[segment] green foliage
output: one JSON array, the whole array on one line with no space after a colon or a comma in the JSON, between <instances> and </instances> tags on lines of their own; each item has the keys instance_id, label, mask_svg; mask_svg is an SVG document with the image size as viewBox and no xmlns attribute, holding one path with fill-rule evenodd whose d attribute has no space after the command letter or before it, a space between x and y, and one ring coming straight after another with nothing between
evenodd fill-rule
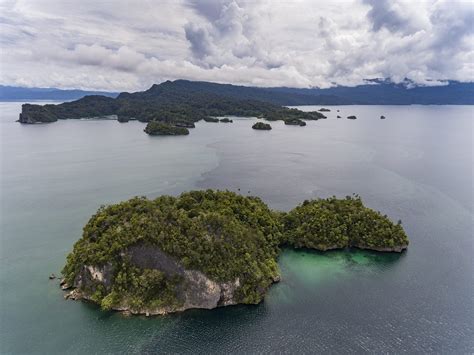
<instances>
[{"instance_id":1,"label":"green foliage","mask_svg":"<svg viewBox=\"0 0 474 355\"><path fill-rule=\"evenodd\" d=\"M272 129L271 125L263 122L256 122L252 127L253 129L260 130L270 130Z\"/></svg>"},{"instance_id":2,"label":"green foliage","mask_svg":"<svg viewBox=\"0 0 474 355\"><path fill-rule=\"evenodd\" d=\"M320 250L349 247L378 248L388 248L408 245L408 239L400 223L394 224L388 218L375 211L364 206L359 196L351 197L347 196L344 200L333 197L326 199L319 199L305 202L291 211L283 218L285 242L291 246L312 248Z\"/></svg>"},{"instance_id":3,"label":"green foliage","mask_svg":"<svg viewBox=\"0 0 474 355\"><path fill-rule=\"evenodd\" d=\"M189 130L187 128L174 126L168 124L155 121L149 121L144 131L148 134L151 135L187 135L189 134Z\"/></svg>"},{"instance_id":4,"label":"green foliage","mask_svg":"<svg viewBox=\"0 0 474 355\"><path fill-rule=\"evenodd\" d=\"M210 123L218 123L219 121L220 120L214 117L204 117L204 121Z\"/></svg>"},{"instance_id":5,"label":"green foliage","mask_svg":"<svg viewBox=\"0 0 474 355\"><path fill-rule=\"evenodd\" d=\"M84 228L83 237L75 244L73 252L68 256L63 272L67 280L72 283L79 273L83 265L102 265L112 262L115 272L112 292L122 295L125 291L131 300L145 299L145 295L139 294L134 282L138 271L124 261L123 252L129 247L138 243L145 243L156 246L168 255L172 256L187 268L199 270L215 281L233 281L238 277L245 290L266 289L278 274L276 260L281 233L281 226L276 214L267 207L260 199L253 197L245 197L229 192L207 190L185 193L177 198L163 196L153 200L142 198L134 198L128 201L106 207L101 207ZM110 304L112 296L101 295L106 298L104 308ZM138 282L141 288L146 283ZM248 296L242 293L242 299ZM255 300L255 295L248 299Z\"/></svg>"}]
</instances>

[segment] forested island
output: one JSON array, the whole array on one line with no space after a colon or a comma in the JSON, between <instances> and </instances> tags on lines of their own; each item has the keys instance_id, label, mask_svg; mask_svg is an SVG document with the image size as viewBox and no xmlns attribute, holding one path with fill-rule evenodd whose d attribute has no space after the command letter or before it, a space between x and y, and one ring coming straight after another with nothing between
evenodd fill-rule
<instances>
[{"instance_id":1,"label":"forested island","mask_svg":"<svg viewBox=\"0 0 474 355\"><path fill-rule=\"evenodd\" d=\"M154 121L174 126L190 128L186 125L193 125L198 121L232 123L230 119L217 119L221 116L256 117L272 121L280 120L291 122L298 120L317 120L326 117L321 113L316 111L312 112L304 112L297 109L291 109L268 101L251 99L246 95L231 93L224 90L226 86L222 85L222 91L205 91L197 84L178 80L173 82L169 81L156 85L143 92L129 93L121 93L115 98L97 95L86 96L78 100L55 105L51 104L43 105L26 104L22 105L22 111L19 116L19 122L27 124L44 123L50 123L61 119L104 118L114 116L120 122L126 122L132 119L147 123ZM167 130L173 133L175 130Z\"/></svg>"},{"instance_id":2,"label":"forested island","mask_svg":"<svg viewBox=\"0 0 474 355\"><path fill-rule=\"evenodd\" d=\"M353 247L383 251L400 252L408 247L408 239L400 223L394 224L387 217L364 206L358 195L343 199L331 198L306 201L287 213L272 210L257 197L244 196L228 191L205 190L184 193L178 197L162 196L152 200L137 197L114 205L101 207L84 228L82 238L76 242L63 270L63 289L71 289L65 298L90 300L102 308L148 315L172 313L192 308L210 309L235 304L256 304L262 301L269 286L280 279L277 259L281 247L309 248L322 251L333 249Z\"/></svg>"},{"instance_id":3,"label":"forested island","mask_svg":"<svg viewBox=\"0 0 474 355\"><path fill-rule=\"evenodd\" d=\"M263 122L256 122L252 127L253 129L258 130L270 130L272 129L271 125Z\"/></svg>"},{"instance_id":4,"label":"forested island","mask_svg":"<svg viewBox=\"0 0 474 355\"><path fill-rule=\"evenodd\" d=\"M187 135L189 134L189 130L185 127L175 126L165 123L154 121L149 121L144 131L144 132L150 135Z\"/></svg>"}]
</instances>

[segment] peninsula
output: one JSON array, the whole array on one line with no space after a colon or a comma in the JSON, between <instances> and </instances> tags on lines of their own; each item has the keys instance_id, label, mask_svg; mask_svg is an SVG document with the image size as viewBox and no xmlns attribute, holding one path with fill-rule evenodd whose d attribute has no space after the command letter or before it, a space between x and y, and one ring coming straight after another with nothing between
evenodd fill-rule
<instances>
[{"instance_id":1,"label":"peninsula","mask_svg":"<svg viewBox=\"0 0 474 355\"><path fill-rule=\"evenodd\" d=\"M256 304L262 301L271 284L280 280L277 258L281 247L309 248L321 251L352 247L389 252L400 252L408 247L408 239L400 223L394 224L387 217L364 206L358 195L342 199L332 198L306 201L288 213L272 210L257 197L248 197L227 191L205 190L184 193L178 197L162 196L152 200L137 197L121 203L100 208L84 227L82 238L76 242L63 270L63 289L69 290L65 298L90 300L105 309L150 315L171 313L193 308L209 309L236 304Z\"/></svg>"},{"instance_id":2,"label":"peninsula","mask_svg":"<svg viewBox=\"0 0 474 355\"><path fill-rule=\"evenodd\" d=\"M251 117L265 118L270 121L280 120L292 122L304 120L317 120L326 117L318 111L306 112L296 109L291 109L272 102L264 97L260 100L254 99L243 89L244 94L240 91L226 90L226 85L213 84L218 88L214 90L204 90L208 87L200 83L177 80L172 82L168 81L153 86L144 92L128 93L121 93L115 98L97 95L86 96L78 100L55 105L51 104L44 105L28 104L22 105L22 111L19 116L19 122L27 124L44 123L50 123L62 119L70 119L93 118L97 119L114 117L120 122L135 120L148 123L154 121L174 126L192 125L199 120L204 120L208 122L219 122L217 117L224 116ZM230 124L231 119L224 119L219 121Z\"/></svg>"}]
</instances>

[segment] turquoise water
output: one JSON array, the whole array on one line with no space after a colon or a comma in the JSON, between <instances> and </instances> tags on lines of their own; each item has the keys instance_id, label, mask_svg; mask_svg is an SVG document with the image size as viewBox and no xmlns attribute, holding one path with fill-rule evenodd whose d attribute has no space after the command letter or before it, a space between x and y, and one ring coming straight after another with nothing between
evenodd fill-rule
<instances>
[{"instance_id":1,"label":"turquoise water","mask_svg":"<svg viewBox=\"0 0 474 355\"><path fill-rule=\"evenodd\" d=\"M341 117L356 113L358 120L336 119L336 112L331 112L328 119L310 123L305 127L289 127L277 121L269 133L250 129L255 119L236 119L233 124L199 123L188 137L150 137L142 132L144 125L138 122L122 124L112 121L63 121L47 125L24 126L15 122L21 103L0 103L1 210L0 325L0 353L152 353L187 352L191 353L320 352L431 352L458 353L474 351L473 262L473 108L466 106L340 106ZM411 240L408 252L401 255L381 254L362 251L317 253L305 250L284 250L279 260L283 280L272 287L263 303L257 306L234 306L210 311L194 310L164 317L124 317L120 314L104 312L89 304L65 301L56 281L48 281L48 274L60 271L66 255L80 235L82 226L101 204L116 202L137 195L175 194L195 188L221 188L259 196L275 208L287 210L306 198L359 193L369 206L388 214L394 220L401 219Z\"/></svg>"}]
</instances>

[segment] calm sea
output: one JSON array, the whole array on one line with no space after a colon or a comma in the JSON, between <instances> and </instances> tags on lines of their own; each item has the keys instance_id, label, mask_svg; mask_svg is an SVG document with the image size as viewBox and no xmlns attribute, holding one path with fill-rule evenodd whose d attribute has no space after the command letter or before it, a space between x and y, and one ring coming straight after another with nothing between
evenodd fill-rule
<instances>
[{"instance_id":1,"label":"calm sea","mask_svg":"<svg viewBox=\"0 0 474 355\"><path fill-rule=\"evenodd\" d=\"M16 122L21 103L0 103L1 212L0 317L0 353L7 353L272 353L357 352L474 353L474 267L473 106L348 106L332 107L327 119L308 123L306 127L286 126L280 122L272 122L273 131L257 131L250 129L255 119L235 119L233 124L198 123L188 137L149 137L143 132L144 124L138 122L92 121L68 120L45 125L22 125ZM104 312L89 304L64 300L56 279L50 282L48 275L61 271L65 257L81 234L82 227L101 204L114 203L140 194L151 197L202 188L226 189L259 196L273 208L288 210L305 199L359 193L367 205L389 215L394 220L402 220L411 242L408 252L401 255L381 254L360 251L323 253L289 250L283 252L279 261L283 277L281 283L273 286L262 304L255 306L236 306L209 311L195 310L163 317L124 317L116 313ZM336 119L336 115L357 115L358 120ZM302 107L309 110L320 107Z\"/></svg>"}]
</instances>

